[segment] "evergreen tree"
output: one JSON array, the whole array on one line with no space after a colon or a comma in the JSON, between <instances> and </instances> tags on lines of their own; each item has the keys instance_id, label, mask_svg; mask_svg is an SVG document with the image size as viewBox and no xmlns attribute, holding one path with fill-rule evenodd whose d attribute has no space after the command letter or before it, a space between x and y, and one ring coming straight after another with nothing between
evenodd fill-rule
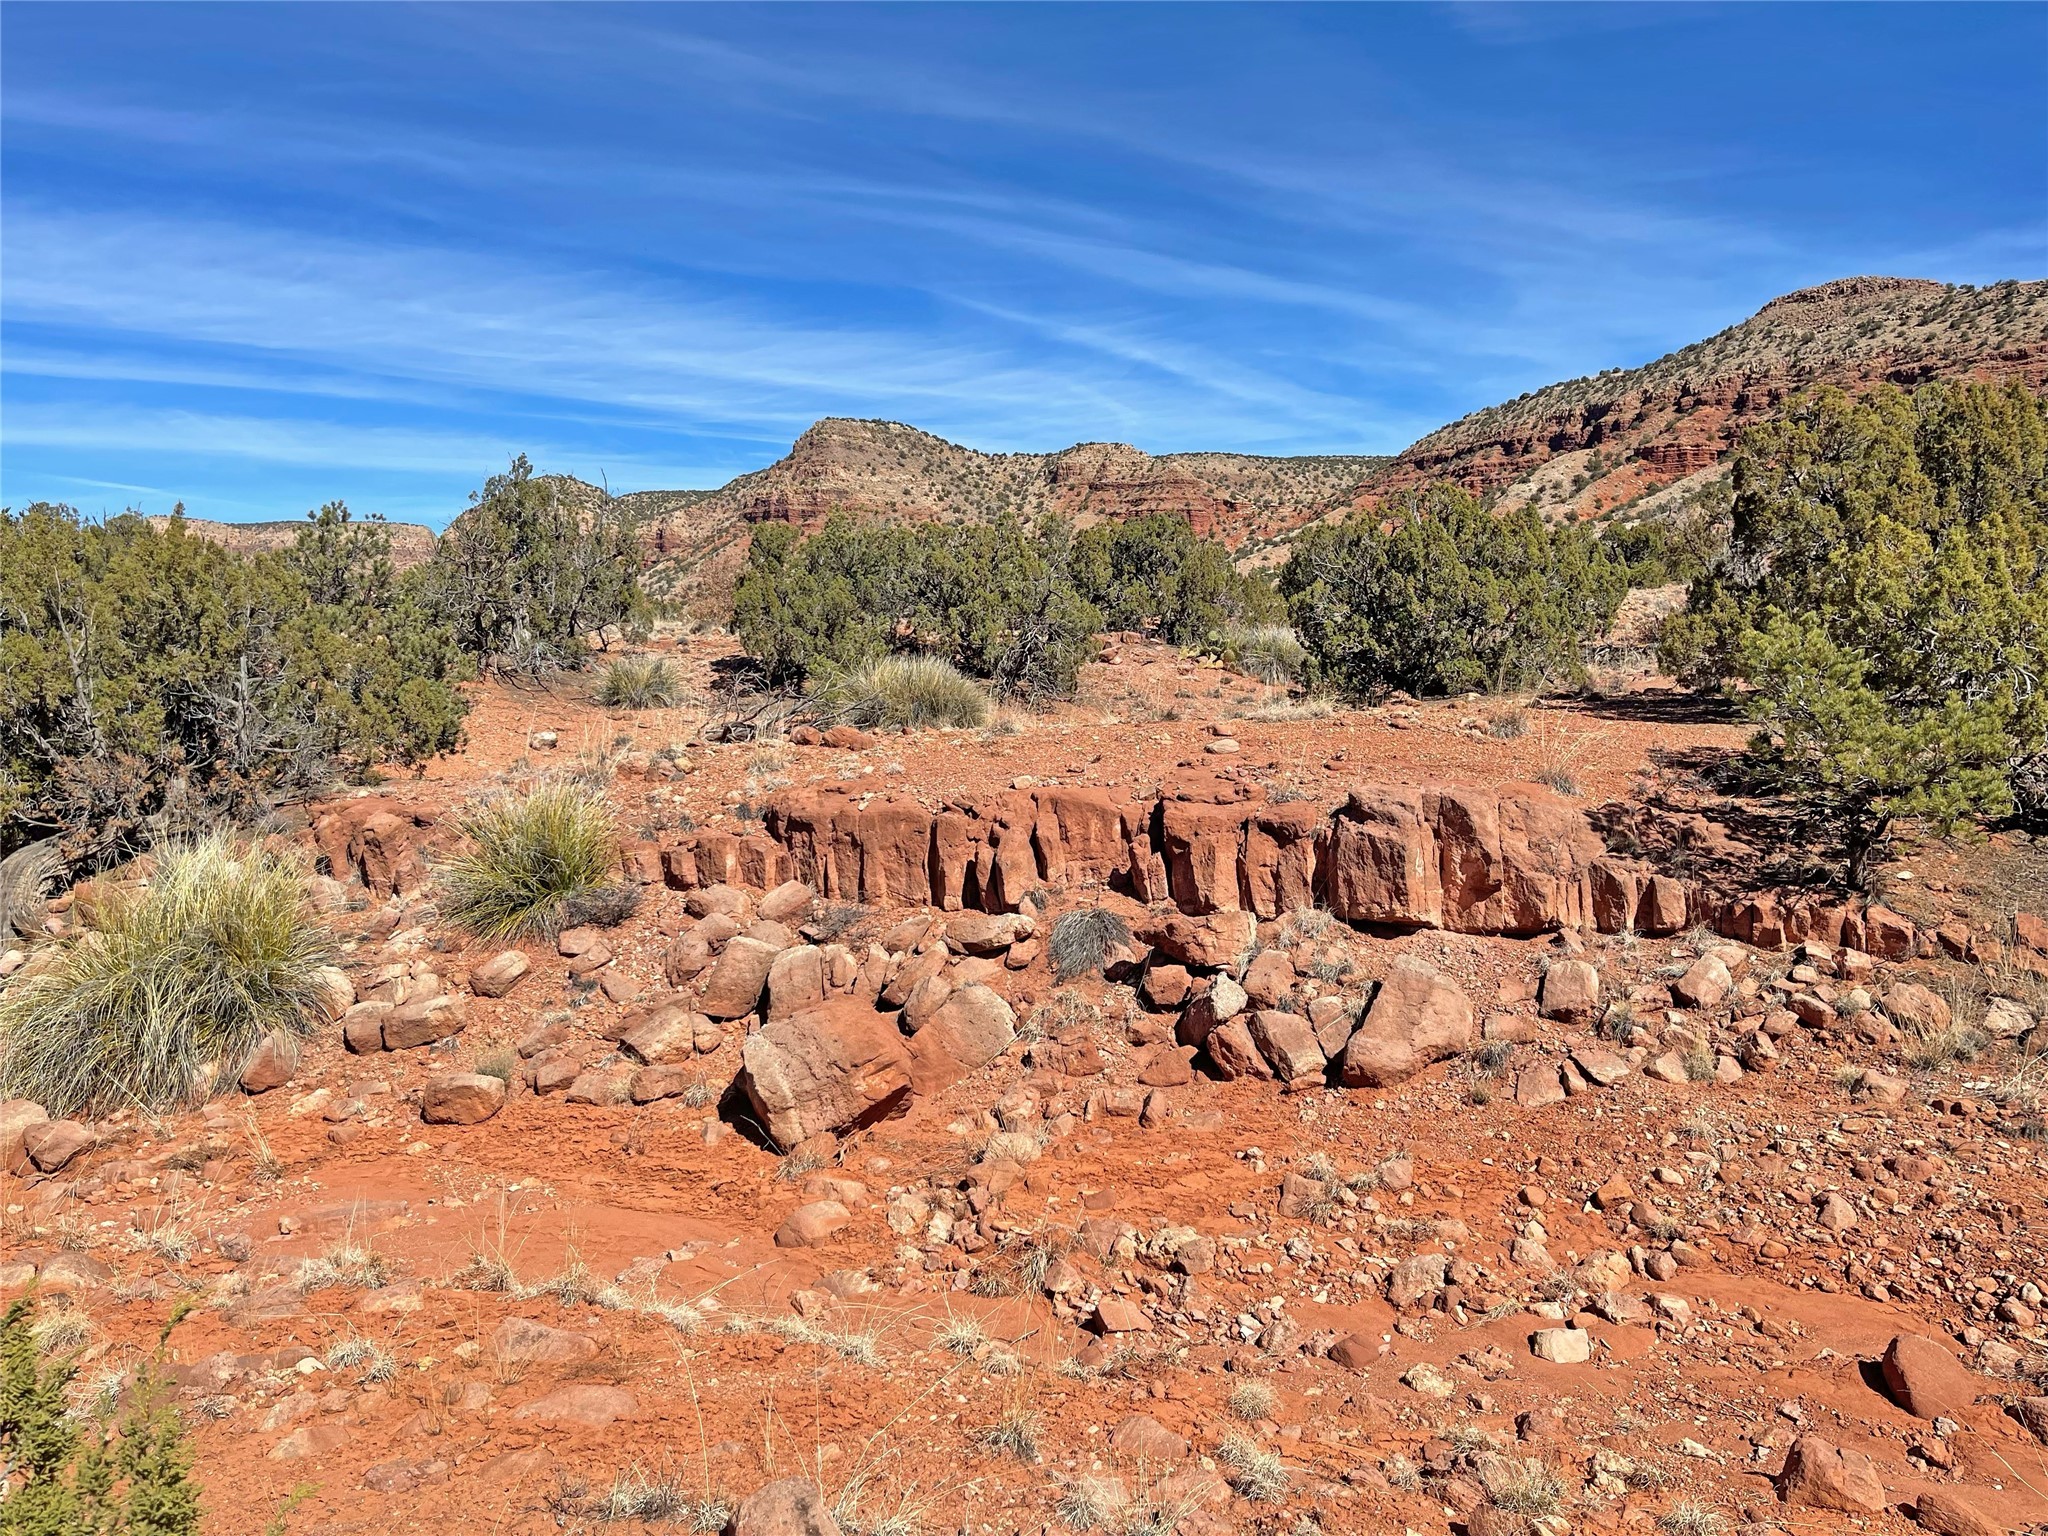
<instances>
[{"instance_id":1,"label":"evergreen tree","mask_svg":"<svg viewBox=\"0 0 2048 1536\"><path fill-rule=\"evenodd\" d=\"M419 572L419 588L434 613L453 630L459 648L483 664L521 673L578 664L587 650L589 635L642 618L647 604L638 584L640 552L632 521L605 495L593 501L566 495L561 480L535 477L529 460L521 454L504 474L491 477L437 544L434 558Z\"/></svg>"},{"instance_id":2,"label":"evergreen tree","mask_svg":"<svg viewBox=\"0 0 2048 1536\"><path fill-rule=\"evenodd\" d=\"M1736 458L1733 538L1725 557L1693 585L1687 611L1666 627L1665 664L1697 684L1731 686L1760 724L1753 751L1787 792L1807 799L1842 839L1849 883L1863 887L1900 817L1926 817L1942 829L2013 808L2012 779L2048 737L2048 407L2019 386L1935 384L1912 396L1885 386L1859 401L1826 389L1748 435Z\"/></svg>"},{"instance_id":3,"label":"evergreen tree","mask_svg":"<svg viewBox=\"0 0 2048 1536\"><path fill-rule=\"evenodd\" d=\"M1575 527L1552 529L1532 507L1497 517L1458 487L1440 483L1414 495L1398 510L1357 512L1338 524L1312 527L1296 538L1278 586L1321 677L1351 695L1373 700L1398 689L1420 696L1538 686L1583 676L1580 646L1609 624L1627 588L1627 568L1609 557L1593 534Z\"/></svg>"}]
</instances>

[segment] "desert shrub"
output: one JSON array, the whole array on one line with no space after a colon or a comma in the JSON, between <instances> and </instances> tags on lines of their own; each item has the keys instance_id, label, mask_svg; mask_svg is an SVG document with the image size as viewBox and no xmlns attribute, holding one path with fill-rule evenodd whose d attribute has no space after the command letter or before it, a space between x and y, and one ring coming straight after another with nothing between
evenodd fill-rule
<instances>
[{"instance_id":1,"label":"desert shrub","mask_svg":"<svg viewBox=\"0 0 2048 1536\"><path fill-rule=\"evenodd\" d=\"M15 1299L0 1320L0 1464L9 1472L7 1496L0 1508L0 1527L12 1536L196 1536L201 1524L197 1488L190 1479L192 1456L155 1360L140 1369L127 1395L128 1407L115 1424L110 1407L93 1414L72 1413L66 1398L77 1373L75 1357L66 1355L45 1363L35 1341L36 1304L33 1294Z\"/></svg>"},{"instance_id":2,"label":"desert shrub","mask_svg":"<svg viewBox=\"0 0 2048 1536\"><path fill-rule=\"evenodd\" d=\"M1627 588L1627 570L1604 552L1595 536L1578 527L1551 528L1532 507L1497 517L1457 487L1439 484L1418 493L1390 516L1378 510L1308 529L1295 541L1278 583L1317 675L1349 695L1371 700L1399 689L1420 696L1530 688L1583 676L1582 644L1608 627Z\"/></svg>"},{"instance_id":3,"label":"desert shrub","mask_svg":"<svg viewBox=\"0 0 2048 1536\"><path fill-rule=\"evenodd\" d=\"M797 685L816 675L850 673L891 650L938 655L1006 695L1037 699L1072 695L1079 669L1093 654L1101 615L1077 592L1070 575L1073 538L1065 523L1049 519L1032 528L1008 514L987 525L907 526L837 515L809 538L782 524L756 531L734 595L734 629L773 685Z\"/></svg>"},{"instance_id":4,"label":"desert shrub","mask_svg":"<svg viewBox=\"0 0 2048 1536\"><path fill-rule=\"evenodd\" d=\"M939 726L978 727L987 721L991 703L986 690L947 661L932 655L890 654L877 657L849 672L830 674L822 680L813 696L814 706L833 721L865 728L904 727L915 729Z\"/></svg>"},{"instance_id":5,"label":"desert shrub","mask_svg":"<svg viewBox=\"0 0 2048 1536\"><path fill-rule=\"evenodd\" d=\"M441 538L431 561L418 572L417 585L425 601L451 629L462 650L490 667L528 673L581 663L592 633L641 619L647 604L638 584L641 556L631 517L604 492L556 476L537 477L523 454L502 475L492 476Z\"/></svg>"},{"instance_id":6,"label":"desert shrub","mask_svg":"<svg viewBox=\"0 0 2048 1536\"><path fill-rule=\"evenodd\" d=\"M2048 556L2048 403L2017 385L1980 385L1928 385L1911 397L1885 386L1859 400L1825 389L1746 434L1734 464L1733 538L1726 555L1692 585L1687 610L1666 625L1664 664L1697 685L1729 684L1759 723L1751 760L1842 842L1849 883L1864 887L1901 817L1925 817L1943 829L2013 807L2013 780L2048 739Z\"/></svg>"},{"instance_id":7,"label":"desert shrub","mask_svg":"<svg viewBox=\"0 0 2048 1536\"><path fill-rule=\"evenodd\" d=\"M1285 611L1263 573L1240 573L1222 544L1198 537L1186 518L1170 513L1154 513L1132 519L1095 524L1074 537L1073 580L1081 596L1099 611L1106 626L1124 631L1152 627L1164 641L1181 646L1196 645L1226 626L1246 627L1280 619Z\"/></svg>"},{"instance_id":8,"label":"desert shrub","mask_svg":"<svg viewBox=\"0 0 2048 1536\"><path fill-rule=\"evenodd\" d=\"M388 530L354 522L338 502L320 509L289 552L243 557L189 531L180 513L160 528L133 514L92 524L67 507L44 504L0 514L0 829L0 849L59 833L66 862L98 867L171 836L193 833L381 761L413 765L455 745L465 707L454 685L470 674L451 634L391 578Z\"/></svg>"},{"instance_id":9,"label":"desert shrub","mask_svg":"<svg viewBox=\"0 0 2048 1536\"><path fill-rule=\"evenodd\" d=\"M507 794L466 810L454 822L467 846L438 870L440 911L446 919L487 939L505 939L529 935L552 936L579 919L579 904L609 889L617 864L617 836L608 806L597 792L574 782L549 782L523 793Z\"/></svg>"},{"instance_id":10,"label":"desert shrub","mask_svg":"<svg viewBox=\"0 0 2048 1536\"><path fill-rule=\"evenodd\" d=\"M1283 1461L1277 1454L1264 1449L1250 1437L1239 1431L1231 1431L1225 1435L1216 1450L1216 1459L1228 1469L1230 1483L1243 1498L1255 1502L1278 1501L1284 1497L1291 1480Z\"/></svg>"},{"instance_id":11,"label":"desert shrub","mask_svg":"<svg viewBox=\"0 0 2048 1536\"><path fill-rule=\"evenodd\" d=\"M1307 651L1292 628L1284 624L1228 624L1220 632L1220 650L1224 660L1240 671L1271 685L1301 681L1308 671L1309 659Z\"/></svg>"},{"instance_id":12,"label":"desert shrub","mask_svg":"<svg viewBox=\"0 0 2048 1536\"><path fill-rule=\"evenodd\" d=\"M320 969L330 961L334 939L308 906L303 864L294 856L216 836L160 852L150 883L140 889L115 888L80 906L82 928L0 996L0 1092L41 1102L55 1115L101 1111L132 1103L151 1109L189 1100L210 1065L220 1068L216 1083L231 1084L268 1033L307 1036L323 1016Z\"/></svg>"},{"instance_id":13,"label":"desert shrub","mask_svg":"<svg viewBox=\"0 0 2048 1536\"><path fill-rule=\"evenodd\" d=\"M1497 1508L1533 1518L1548 1517L1558 1512L1564 1495L1564 1486L1558 1474L1540 1460L1528 1459L1520 1462L1493 1485L1491 1496L1493 1505Z\"/></svg>"},{"instance_id":14,"label":"desert shrub","mask_svg":"<svg viewBox=\"0 0 2048 1536\"><path fill-rule=\"evenodd\" d=\"M1106 909L1090 907L1072 910L1061 914L1053 923L1047 941L1047 950L1056 980L1065 982L1081 975L1100 972L1112 951L1130 942L1131 932L1123 917Z\"/></svg>"},{"instance_id":15,"label":"desert shrub","mask_svg":"<svg viewBox=\"0 0 2048 1536\"><path fill-rule=\"evenodd\" d=\"M676 703L681 693L680 681L667 658L651 656L619 657L608 664L594 694L597 702L608 707L636 709L666 707Z\"/></svg>"},{"instance_id":16,"label":"desert shrub","mask_svg":"<svg viewBox=\"0 0 2048 1536\"><path fill-rule=\"evenodd\" d=\"M1268 1382L1255 1378L1245 1380L1237 1384L1230 1393L1227 1406L1234 1417L1250 1422L1272 1418L1276 1412L1278 1401L1277 1393Z\"/></svg>"},{"instance_id":17,"label":"desert shrub","mask_svg":"<svg viewBox=\"0 0 2048 1536\"><path fill-rule=\"evenodd\" d=\"M1631 522L1612 524L1601 537L1607 555L1626 567L1630 588L1647 588L1694 581L1707 572L1727 549L1731 484L1725 476L1711 480L1681 506Z\"/></svg>"}]
</instances>

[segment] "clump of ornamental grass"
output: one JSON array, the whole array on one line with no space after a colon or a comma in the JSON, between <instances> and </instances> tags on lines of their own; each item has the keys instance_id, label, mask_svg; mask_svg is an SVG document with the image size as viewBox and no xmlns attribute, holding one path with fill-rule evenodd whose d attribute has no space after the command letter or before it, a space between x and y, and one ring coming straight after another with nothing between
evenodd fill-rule
<instances>
[{"instance_id":1,"label":"clump of ornamental grass","mask_svg":"<svg viewBox=\"0 0 2048 1536\"><path fill-rule=\"evenodd\" d=\"M609 809L598 792L576 782L547 782L526 792L501 796L465 811L454 821L466 847L439 870L440 913L449 921L487 939L502 940L531 936L552 937L575 922L612 916L603 894L612 891L618 853L617 832Z\"/></svg>"},{"instance_id":2,"label":"clump of ornamental grass","mask_svg":"<svg viewBox=\"0 0 2048 1536\"><path fill-rule=\"evenodd\" d=\"M1301 680L1308 669L1308 653L1294 630L1286 625L1267 624L1251 625L1229 624L1221 631L1222 654L1229 663L1244 674L1274 685Z\"/></svg>"},{"instance_id":3,"label":"clump of ornamental grass","mask_svg":"<svg viewBox=\"0 0 2048 1536\"><path fill-rule=\"evenodd\" d=\"M988 720L991 707L987 690L942 658L927 655L893 654L882 656L851 671L828 677L817 690L814 702L837 722L864 728L982 727Z\"/></svg>"},{"instance_id":4,"label":"clump of ornamental grass","mask_svg":"<svg viewBox=\"0 0 2048 1536\"><path fill-rule=\"evenodd\" d=\"M1047 941L1047 950L1057 981L1065 982L1083 975L1101 972L1112 952L1131 942L1131 931L1122 917L1106 909L1090 907L1063 912L1053 923Z\"/></svg>"},{"instance_id":5,"label":"clump of ornamental grass","mask_svg":"<svg viewBox=\"0 0 2048 1536\"><path fill-rule=\"evenodd\" d=\"M626 656L609 663L595 690L596 702L608 707L634 709L666 707L676 704L682 693L681 682L667 658L655 656Z\"/></svg>"},{"instance_id":6,"label":"clump of ornamental grass","mask_svg":"<svg viewBox=\"0 0 2048 1536\"><path fill-rule=\"evenodd\" d=\"M0 998L0 1095L36 1100L54 1115L97 1114L130 1105L152 1110L188 1102L213 1086L232 1084L268 1034L305 1037L326 1017L322 972L334 955L334 939L308 902L305 864L298 854L215 835L159 851L151 879L136 888L116 887L79 906L79 931L38 956L32 974L17 978Z\"/></svg>"}]
</instances>

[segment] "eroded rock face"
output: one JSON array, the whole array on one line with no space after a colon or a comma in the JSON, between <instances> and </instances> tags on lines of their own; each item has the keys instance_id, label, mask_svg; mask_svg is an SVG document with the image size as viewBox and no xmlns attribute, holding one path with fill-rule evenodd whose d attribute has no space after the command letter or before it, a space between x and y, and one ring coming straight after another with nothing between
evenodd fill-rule
<instances>
[{"instance_id":1,"label":"eroded rock face","mask_svg":"<svg viewBox=\"0 0 2048 1536\"><path fill-rule=\"evenodd\" d=\"M893 1013L882 1013L855 998L836 998L812 1009L767 1024L742 1045L740 1084L761 1124L778 1146L786 1149L820 1132L841 1131L882 1118L905 1103L911 1091L911 1058Z\"/></svg>"},{"instance_id":2,"label":"eroded rock face","mask_svg":"<svg viewBox=\"0 0 2048 1536\"><path fill-rule=\"evenodd\" d=\"M1578 809L1554 797L1476 788L1363 785L1334 813L1307 802L1258 803L1242 783L1196 777L1148 806L1119 801L1105 790L1056 787L994 795L931 813L906 798L863 803L838 790L786 790L771 802L764 825L790 877L830 899L999 913L1018 911L1028 893L1046 883L1116 884L1145 902L1168 900L1190 918L1243 912L1268 917L1325 902L1335 914L1354 921L1481 933L1529 933L1596 921L1616 932L1670 899L1650 875L1611 858ZM706 880L704 833L667 862L673 884Z\"/></svg>"},{"instance_id":3,"label":"eroded rock face","mask_svg":"<svg viewBox=\"0 0 2048 1536\"><path fill-rule=\"evenodd\" d=\"M1405 955L1397 960L1347 1043L1339 1067L1339 1080L1347 1087L1385 1087L1405 1080L1425 1067L1465 1049L1474 1039L1474 1009L1456 983L1420 960Z\"/></svg>"}]
</instances>

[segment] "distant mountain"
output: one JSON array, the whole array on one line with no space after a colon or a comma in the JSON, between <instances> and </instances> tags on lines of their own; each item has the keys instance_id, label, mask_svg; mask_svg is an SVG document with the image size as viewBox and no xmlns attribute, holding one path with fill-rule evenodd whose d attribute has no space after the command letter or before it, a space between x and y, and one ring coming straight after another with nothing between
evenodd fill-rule
<instances>
[{"instance_id":1,"label":"distant mountain","mask_svg":"<svg viewBox=\"0 0 2048 1536\"><path fill-rule=\"evenodd\" d=\"M1974 290L1914 279L1863 277L1837 281L1780 297L1739 325L1642 366L1552 385L1441 427L1397 456L1347 455L1272 457L1216 453L1148 454L1124 444L1089 443L1048 454L987 454L895 422L831 418L806 430L783 459L711 491L639 493L622 499L645 519L651 586L666 593L723 592L743 558L749 526L771 520L813 526L834 510L945 522L1061 511L1083 522L1172 510L1249 558L1270 559L1294 530L1437 479L1450 479L1511 506L1535 501L1560 519L1654 510L1658 493L1712 478L1744 428L1822 382L1858 391L1884 379L1909 387L1936 378L2019 378L2036 389L2048 381L2048 282L2009 282Z\"/></svg>"},{"instance_id":2,"label":"distant mountain","mask_svg":"<svg viewBox=\"0 0 2048 1536\"><path fill-rule=\"evenodd\" d=\"M1886 380L1908 388L1937 378L2018 378L2036 389L2048 381L2048 282L2006 282L1984 289L1964 289L1924 280L1861 276L1781 296L1738 325L1644 365L1555 384L1467 416L1422 438L1375 475L1357 500L1376 498L1424 482L1447 478L1515 504L1536 501L1558 516L1584 518L1629 505L1669 484L1714 470L1750 423L1772 415L1787 399L1819 384L1857 391Z\"/></svg>"},{"instance_id":3,"label":"distant mountain","mask_svg":"<svg viewBox=\"0 0 2048 1536\"><path fill-rule=\"evenodd\" d=\"M617 500L641 520L650 590L719 609L743 560L751 527L772 520L814 527L833 511L950 522L1061 512L1084 524L1166 510L1254 561L1270 562L1297 528L1359 508L1373 508L1420 484L1448 478L1509 506L1534 503L1558 519L1650 514L1718 474L1743 429L1818 383L1859 390L1886 379L1908 387L1937 378L2016 378L2037 389L2048 383L2048 282L2008 282L1976 290L1915 279L1859 277L1832 282L1775 299L1747 321L1647 364L1548 386L1441 427L1396 456L1332 455L1277 457L1201 452L1151 455L1123 443L1083 443L1054 453L985 454L897 422L833 418L817 421L780 460L712 490L637 491ZM238 548L273 548L289 542L300 523L203 524L192 526ZM428 529L392 524L400 563L415 564L432 552ZM570 477L550 476L566 499L593 507L603 492Z\"/></svg>"},{"instance_id":4,"label":"distant mountain","mask_svg":"<svg viewBox=\"0 0 2048 1536\"><path fill-rule=\"evenodd\" d=\"M1355 492L1387 459L1369 455L1274 457L1202 452L1153 456L1125 444L1087 443L1049 454L978 452L900 423L828 417L802 433L785 458L709 492L643 492L620 499L645 519L651 586L665 592L721 587L743 558L747 528L769 520L814 527L835 510L927 521L988 521L1007 511L1029 519L1056 511L1083 525L1163 510L1187 517L1199 532L1235 546L1297 525L1301 508L1328 506Z\"/></svg>"}]
</instances>

